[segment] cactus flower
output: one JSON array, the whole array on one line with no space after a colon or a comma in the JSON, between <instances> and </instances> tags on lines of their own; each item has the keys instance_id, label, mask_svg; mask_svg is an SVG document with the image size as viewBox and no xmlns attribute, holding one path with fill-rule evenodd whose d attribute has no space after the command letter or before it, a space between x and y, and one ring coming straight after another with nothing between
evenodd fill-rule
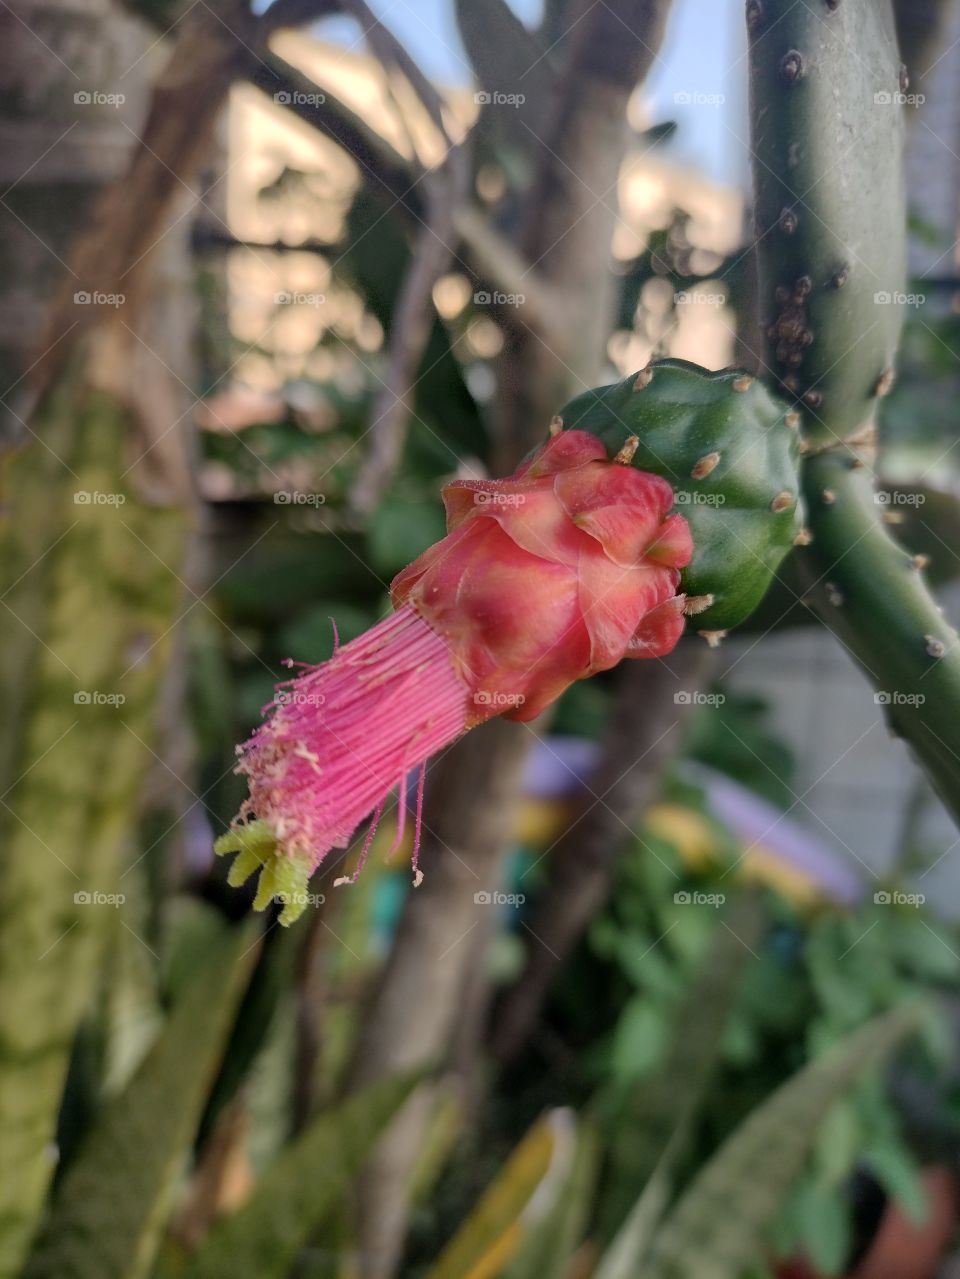
<instances>
[{"instance_id":1,"label":"cactus flower","mask_svg":"<svg viewBox=\"0 0 960 1279\"><path fill-rule=\"evenodd\" d=\"M469 729L496 715L530 721L576 680L613 667L624 657L658 657L672 650L682 633L684 598L677 593L681 570L693 553L688 525L681 516L668 514L675 498L668 481L608 459L604 445L590 433L573 430L556 434L507 480L454 480L443 491L449 533L399 574L391 585L394 612L359 638L337 648L332 658L279 686L268 717L239 751L238 771L249 777L249 794L232 829L218 841L217 851L239 853L229 879L238 884L260 867L259 907L277 895L284 900L283 922L290 922L307 903L306 879L331 849L345 847L362 819L373 813L360 859L361 866L389 793L400 785L397 844L404 828L406 776L419 768L414 843L416 883L425 761Z\"/></svg>"}]
</instances>

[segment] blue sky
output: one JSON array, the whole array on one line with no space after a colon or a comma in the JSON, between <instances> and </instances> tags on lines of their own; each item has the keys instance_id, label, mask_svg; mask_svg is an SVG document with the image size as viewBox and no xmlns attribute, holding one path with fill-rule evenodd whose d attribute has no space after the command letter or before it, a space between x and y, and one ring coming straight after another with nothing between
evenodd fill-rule
<instances>
[{"instance_id":1,"label":"blue sky","mask_svg":"<svg viewBox=\"0 0 960 1279\"><path fill-rule=\"evenodd\" d=\"M719 180L743 186L746 176L745 150L738 138L746 139L746 75L742 5L738 0L675 0L665 45L646 86L656 121L675 119L680 126L672 153ZM431 77L446 83L466 83L469 78L469 64L458 37L453 0L369 0L372 9L401 39ZM349 21L338 19L322 24L323 37L353 45L357 30ZM512 7L526 23L537 22L541 9L541 0L511 0ZM694 100L688 104L674 102L676 93L688 93ZM715 103L721 94L726 101Z\"/></svg>"}]
</instances>

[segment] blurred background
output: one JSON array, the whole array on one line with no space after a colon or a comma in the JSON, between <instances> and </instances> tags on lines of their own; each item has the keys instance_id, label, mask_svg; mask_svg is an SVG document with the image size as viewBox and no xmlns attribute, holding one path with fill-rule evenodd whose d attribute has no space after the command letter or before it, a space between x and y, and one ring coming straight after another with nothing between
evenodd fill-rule
<instances>
[{"instance_id":1,"label":"blurred background","mask_svg":"<svg viewBox=\"0 0 960 1279\"><path fill-rule=\"evenodd\" d=\"M320 662L387 612L389 579L443 533L442 483L511 470L570 396L671 355L713 368L760 365L752 251L746 33L741 0L277 0L254 11L231 0L25 0L2 4L0 373L4 445L0 939L0 1276L102 1276L624 1279L957 1279L959 838L903 744L886 736L882 700L805 603L806 585L789 559L755 618L716 647L691 634L672 655L577 684L540 721L483 726L429 767L422 888L409 888L409 839L385 862L396 827L389 810L359 882L335 889L359 848L331 854L312 879L310 908L291 930L250 915L252 891L232 889L211 849L246 793L232 766L288 660ZM906 102L911 280L899 381L883 408L879 490L905 546L926 557L949 617L960 615L957 398L960 381L960 3L900 0L896 15L911 84Z\"/></svg>"}]
</instances>

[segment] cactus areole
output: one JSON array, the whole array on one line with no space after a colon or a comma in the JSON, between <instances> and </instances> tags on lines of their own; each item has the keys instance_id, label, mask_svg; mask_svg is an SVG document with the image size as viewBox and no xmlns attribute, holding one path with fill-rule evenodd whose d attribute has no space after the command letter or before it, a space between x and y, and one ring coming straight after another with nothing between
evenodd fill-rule
<instances>
[{"instance_id":1,"label":"cactus areole","mask_svg":"<svg viewBox=\"0 0 960 1279\"><path fill-rule=\"evenodd\" d=\"M425 763L431 755L492 716L532 720L572 684L629 658L660 657L673 649L684 629L686 609L726 628L750 613L799 527L794 436L783 409L744 373L710 374L679 361L665 361L619 383L578 397L552 422L550 438L504 480L455 480L443 489L449 533L399 574L391 586L394 613L320 664L279 685L264 722L239 750L238 771L248 777L249 797L216 851L238 853L229 878L235 885L260 870L256 906L280 898L282 923L294 920L308 902L307 878L331 849L346 847L360 823L372 814L356 874L363 863L390 791L401 789L396 845L405 832L405 778L419 769L413 843L416 883Z\"/></svg>"}]
</instances>

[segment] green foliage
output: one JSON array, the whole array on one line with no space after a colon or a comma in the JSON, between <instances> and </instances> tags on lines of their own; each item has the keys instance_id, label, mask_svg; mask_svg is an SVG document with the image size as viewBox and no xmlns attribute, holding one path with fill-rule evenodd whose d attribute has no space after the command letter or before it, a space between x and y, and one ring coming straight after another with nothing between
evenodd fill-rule
<instances>
[{"instance_id":1,"label":"green foliage","mask_svg":"<svg viewBox=\"0 0 960 1279\"><path fill-rule=\"evenodd\" d=\"M689 521L694 543L694 558L683 574L682 587L690 596L713 596L713 603L696 618L697 629L725 630L745 620L760 601L784 556L789 552L803 521L797 470L798 434L788 425L786 407L756 381L735 369L712 373L682 360L661 360L618 383L583 393L560 410L564 428L591 431L604 442L612 458L633 434L640 440L632 463L640 469L663 476L675 488L677 509Z\"/></svg>"},{"instance_id":2,"label":"green foliage","mask_svg":"<svg viewBox=\"0 0 960 1279\"><path fill-rule=\"evenodd\" d=\"M314 1229L327 1217L349 1187L379 1134L409 1095L421 1076L416 1075L382 1081L355 1095L313 1121L263 1174L254 1197L235 1213L218 1222L182 1271L182 1279L220 1279L227 1275L240 1279L282 1279Z\"/></svg>"},{"instance_id":3,"label":"green foliage","mask_svg":"<svg viewBox=\"0 0 960 1279\"><path fill-rule=\"evenodd\" d=\"M189 1152L212 1079L256 955L256 931L250 926L231 930L225 940L212 949L175 1006L163 1031L125 1091L107 1107L60 1183L42 1233L25 1271L25 1279L141 1279L149 1272L169 1206L171 1187Z\"/></svg>"},{"instance_id":4,"label":"green foliage","mask_svg":"<svg viewBox=\"0 0 960 1279\"><path fill-rule=\"evenodd\" d=\"M777 1213L811 1149L821 1117L862 1075L882 1064L907 1036L916 1032L922 1015L915 1006L893 1010L858 1030L783 1084L741 1125L691 1182L657 1237L645 1275L652 1279L740 1279L744 1269L756 1260Z\"/></svg>"}]
</instances>

